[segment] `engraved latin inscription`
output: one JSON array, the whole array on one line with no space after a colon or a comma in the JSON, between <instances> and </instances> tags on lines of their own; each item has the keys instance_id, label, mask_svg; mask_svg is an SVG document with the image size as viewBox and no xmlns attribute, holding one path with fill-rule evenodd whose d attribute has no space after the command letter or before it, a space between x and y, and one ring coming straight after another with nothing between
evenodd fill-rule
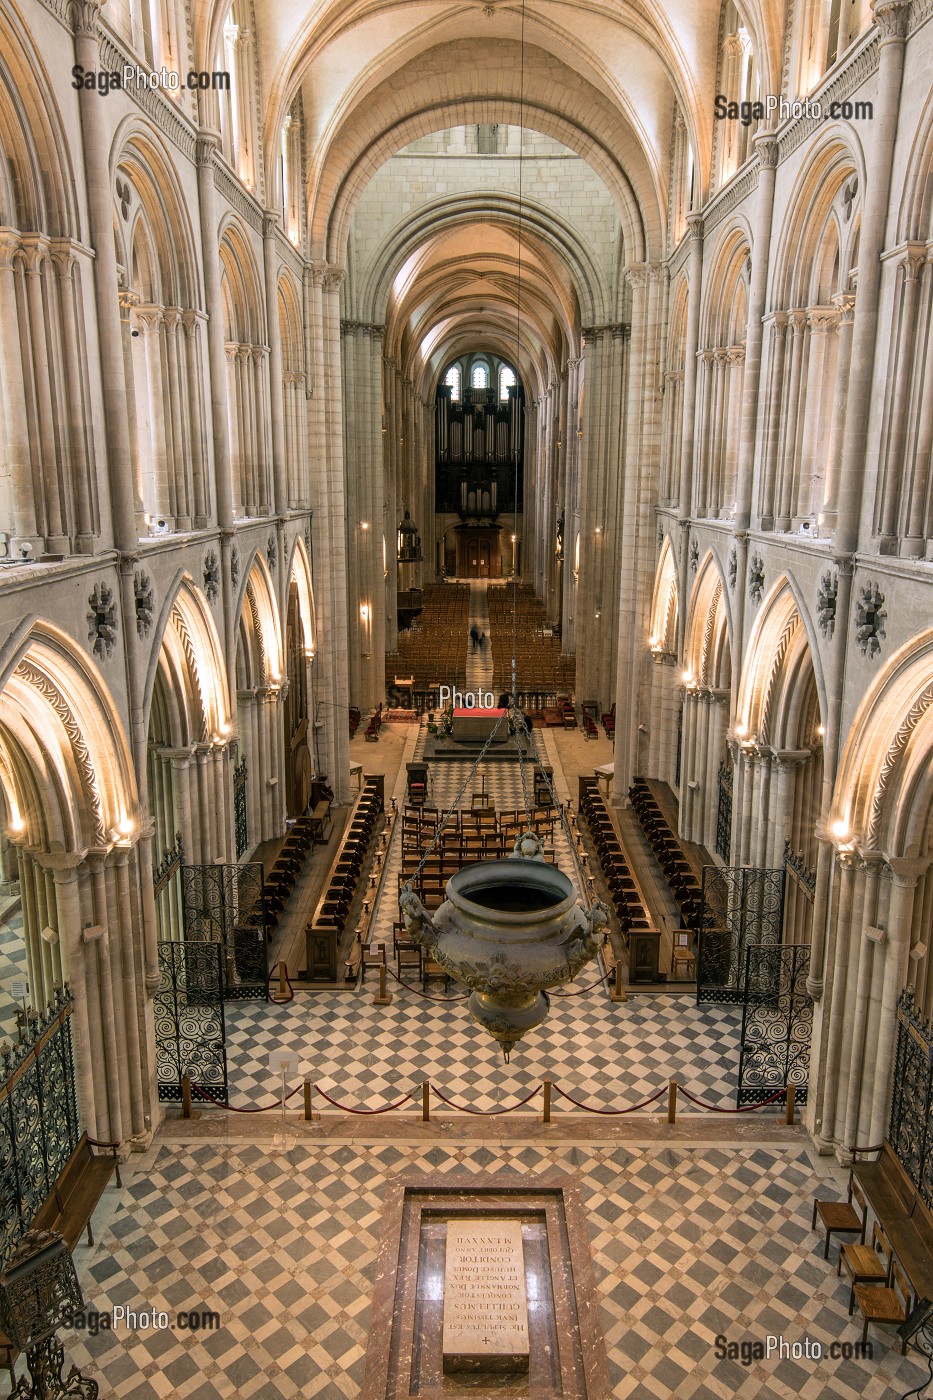
<instances>
[{"instance_id":1,"label":"engraved latin inscription","mask_svg":"<svg viewBox=\"0 0 933 1400\"><path fill-rule=\"evenodd\" d=\"M523 1371L528 1369L528 1321L521 1225L518 1221L469 1220L448 1222L444 1293L443 1354L445 1371L489 1369Z\"/></svg>"}]
</instances>

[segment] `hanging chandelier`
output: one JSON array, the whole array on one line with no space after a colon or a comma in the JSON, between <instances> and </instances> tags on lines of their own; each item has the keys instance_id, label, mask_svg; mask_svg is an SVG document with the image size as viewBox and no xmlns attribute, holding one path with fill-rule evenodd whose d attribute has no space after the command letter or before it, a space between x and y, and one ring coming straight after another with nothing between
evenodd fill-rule
<instances>
[{"instance_id":1,"label":"hanging chandelier","mask_svg":"<svg viewBox=\"0 0 933 1400\"><path fill-rule=\"evenodd\" d=\"M465 866L447 881L445 903L431 916L409 884L398 899L409 936L458 981L473 989L468 1005L472 1017L502 1046L506 1063L515 1045L546 1018L550 1004L546 989L569 981L600 951L608 921L608 910L598 900L585 910L569 877L544 859L543 842L530 831L519 839L510 857Z\"/></svg>"}]
</instances>

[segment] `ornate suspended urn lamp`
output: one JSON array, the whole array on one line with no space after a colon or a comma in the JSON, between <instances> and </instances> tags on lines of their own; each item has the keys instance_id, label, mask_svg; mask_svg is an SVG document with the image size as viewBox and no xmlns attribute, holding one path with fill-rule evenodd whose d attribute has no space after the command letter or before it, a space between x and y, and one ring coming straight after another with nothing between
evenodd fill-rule
<instances>
[{"instance_id":1,"label":"ornate suspended urn lamp","mask_svg":"<svg viewBox=\"0 0 933 1400\"><path fill-rule=\"evenodd\" d=\"M446 901L431 917L409 885L401 892L400 905L409 934L453 977L473 989L468 1005L474 1020L501 1044L507 1062L512 1048L547 1017L549 1005L546 989L569 981L597 954L608 919L606 907L597 902L585 910L569 877L544 861L541 839L529 832L519 839L512 855L505 859L471 864L453 875L446 885Z\"/></svg>"}]
</instances>

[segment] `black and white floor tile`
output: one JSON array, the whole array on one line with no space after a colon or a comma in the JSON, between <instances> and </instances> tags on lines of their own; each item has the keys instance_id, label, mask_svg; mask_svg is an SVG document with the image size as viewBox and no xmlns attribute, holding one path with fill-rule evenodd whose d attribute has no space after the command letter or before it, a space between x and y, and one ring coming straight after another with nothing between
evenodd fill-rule
<instances>
[{"instance_id":1,"label":"black and white floor tile","mask_svg":"<svg viewBox=\"0 0 933 1400\"><path fill-rule=\"evenodd\" d=\"M825 1263L820 1238L808 1228L813 1194L828 1194L821 1165L803 1146L712 1148L614 1146L303 1145L279 1156L265 1146L241 1141L227 1144L157 1144L131 1171L110 1224L87 1264L77 1255L88 1307L102 1312L118 1305L137 1311L217 1310L221 1326L212 1331L118 1329L64 1334L68 1358L101 1383L101 1396L122 1400L227 1400L291 1400L300 1396L334 1400L360 1396L386 1182L401 1172L442 1174L462 1170L533 1176L549 1169L574 1175L583 1196L613 1400L701 1400L705 1397L738 1397L742 1400L886 1400L919 1385L927 1373L914 1356L902 1359L890 1333L872 1330L873 1360L830 1360L831 1342L855 1343L860 1330L847 1315L848 1286L835 1275L835 1245ZM820 1344L821 1358L738 1361L717 1357L716 1336L739 1343L773 1336L787 1344Z\"/></svg>"}]
</instances>

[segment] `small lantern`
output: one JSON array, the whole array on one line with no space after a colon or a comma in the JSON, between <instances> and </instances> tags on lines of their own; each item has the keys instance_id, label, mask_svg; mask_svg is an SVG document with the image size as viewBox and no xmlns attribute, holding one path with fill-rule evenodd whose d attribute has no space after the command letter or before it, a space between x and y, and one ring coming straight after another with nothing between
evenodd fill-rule
<instances>
[{"instance_id":1,"label":"small lantern","mask_svg":"<svg viewBox=\"0 0 933 1400\"><path fill-rule=\"evenodd\" d=\"M398 561L403 562L421 562L423 558L421 536L407 509L404 513L404 517L398 528Z\"/></svg>"}]
</instances>

